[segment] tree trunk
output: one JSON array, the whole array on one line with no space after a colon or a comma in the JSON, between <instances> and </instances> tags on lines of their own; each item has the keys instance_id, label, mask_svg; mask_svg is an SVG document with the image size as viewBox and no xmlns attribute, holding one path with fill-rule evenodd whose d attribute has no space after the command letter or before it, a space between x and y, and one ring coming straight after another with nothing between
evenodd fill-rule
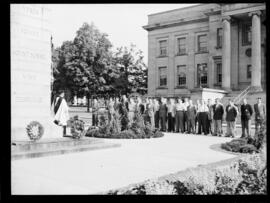
<instances>
[{"instance_id":1,"label":"tree trunk","mask_svg":"<svg viewBox=\"0 0 270 203\"><path fill-rule=\"evenodd\" d=\"M129 68L125 67L125 73L126 79L126 83L125 90L127 96L128 93L128 69Z\"/></svg>"},{"instance_id":2,"label":"tree trunk","mask_svg":"<svg viewBox=\"0 0 270 203\"><path fill-rule=\"evenodd\" d=\"M89 112L89 108L90 104L89 99L89 93L87 93L87 112Z\"/></svg>"}]
</instances>

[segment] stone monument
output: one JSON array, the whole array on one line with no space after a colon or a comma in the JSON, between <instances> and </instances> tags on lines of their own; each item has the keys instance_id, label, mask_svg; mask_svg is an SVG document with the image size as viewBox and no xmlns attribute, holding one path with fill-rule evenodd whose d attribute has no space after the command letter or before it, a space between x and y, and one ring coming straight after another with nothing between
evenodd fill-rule
<instances>
[{"instance_id":1,"label":"stone monument","mask_svg":"<svg viewBox=\"0 0 270 203\"><path fill-rule=\"evenodd\" d=\"M53 123L53 117L51 113L51 100L50 102L51 94L50 86L51 78L51 44L50 40L51 36L50 23L51 25L50 16L51 11L46 5L32 4L10 4L11 18L11 132L11 141L29 140L26 131L26 126L32 121L37 121L41 123L45 129L42 139L51 138L58 138L62 137L62 128Z\"/></svg>"}]
</instances>

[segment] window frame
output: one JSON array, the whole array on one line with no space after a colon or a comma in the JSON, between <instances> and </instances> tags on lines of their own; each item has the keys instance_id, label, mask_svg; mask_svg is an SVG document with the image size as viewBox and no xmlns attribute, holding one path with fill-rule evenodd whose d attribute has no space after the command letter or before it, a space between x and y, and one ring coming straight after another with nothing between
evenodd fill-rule
<instances>
[{"instance_id":1,"label":"window frame","mask_svg":"<svg viewBox=\"0 0 270 203\"><path fill-rule=\"evenodd\" d=\"M203 53L208 51L207 38L207 34L201 34L197 36L197 49L198 53ZM206 43L205 44L207 45L204 47L202 47L200 46L202 42L200 40L202 37L205 37L206 41L205 39L205 42L202 43ZM203 48L205 49L202 49Z\"/></svg>"},{"instance_id":2,"label":"window frame","mask_svg":"<svg viewBox=\"0 0 270 203\"><path fill-rule=\"evenodd\" d=\"M201 63L197 64L197 86L200 87L200 86L203 87L207 87L208 85L208 64L206 63ZM203 83L201 84L202 79L201 81L201 75L199 73L199 65L203 65L201 64L205 64L204 68L205 67L203 71L202 69L203 74L206 74L202 77L206 77L206 83Z\"/></svg>"},{"instance_id":3,"label":"window frame","mask_svg":"<svg viewBox=\"0 0 270 203\"><path fill-rule=\"evenodd\" d=\"M252 39L252 29L251 25L252 26L250 22L246 22L242 24L242 46L244 46L251 45ZM250 33L250 41L248 41L249 37L249 33ZM250 32L248 32L248 29L247 28L249 27Z\"/></svg>"},{"instance_id":4,"label":"window frame","mask_svg":"<svg viewBox=\"0 0 270 203\"><path fill-rule=\"evenodd\" d=\"M216 63L216 83L217 85L221 85L222 83L222 64L223 63L220 62ZM220 78L220 82L219 80Z\"/></svg>"},{"instance_id":5,"label":"window frame","mask_svg":"<svg viewBox=\"0 0 270 203\"><path fill-rule=\"evenodd\" d=\"M185 55L187 52L186 41L186 37L178 37L177 40L177 55ZM181 52L180 45L181 47L181 42L180 44L181 40L184 40L184 49L183 50L185 51Z\"/></svg>"},{"instance_id":6,"label":"window frame","mask_svg":"<svg viewBox=\"0 0 270 203\"><path fill-rule=\"evenodd\" d=\"M187 84L186 69L187 66L185 65L177 65L177 72L176 77L177 77L176 82L176 84L177 82L176 87L185 87ZM180 78L181 74L185 76L181 78L185 78L185 82L184 84L180 84Z\"/></svg>"},{"instance_id":7,"label":"window frame","mask_svg":"<svg viewBox=\"0 0 270 203\"><path fill-rule=\"evenodd\" d=\"M252 77L252 66L253 65L249 64L248 63L247 67L246 77L249 81ZM249 77L249 75L250 75L250 76Z\"/></svg>"},{"instance_id":8,"label":"window frame","mask_svg":"<svg viewBox=\"0 0 270 203\"><path fill-rule=\"evenodd\" d=\"M221 28L217 28L217 41L216 48L219 48L217 49L222 48L223 33L223 29Z\"/></svg>"},{"instance_id":9,"label":"window frame","mask_svg":"<svg viewBox=\"0 0 270 203\"><path fill-rule=\"evenodd\" d=\"M159 55L160 57L164 57L167 56L168 52L167 49L168 51L168 40L167 39L163 39L158 41L159 43ZM162 42L165 42L165 46L162 46ZM162 53L163 50L165 50L165 53Z\"/></svg>"},{"instance_id":10,"label":"window frame","mask_svg":"<svg viewBox=\"0 0 270 203\"><path fill-rule=\"evenodd\" d=\"M167 81L168 83L167 78L167 66L160 66L159 68L158 66L159 76L159 87L167 87ZM161 69L165 69L165 74L163 75L161 75ZM163 84L162 80L164 80L165 79L165 84ZM161 78L161 76L165 77L165 78Z\"/></svg>"}]
</instances>

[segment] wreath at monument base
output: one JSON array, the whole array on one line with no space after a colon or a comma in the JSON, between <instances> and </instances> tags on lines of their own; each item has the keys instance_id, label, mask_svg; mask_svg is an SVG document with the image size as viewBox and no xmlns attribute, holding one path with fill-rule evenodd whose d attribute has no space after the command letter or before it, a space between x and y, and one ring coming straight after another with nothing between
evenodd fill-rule
<instances>
[{"instance_id":1,"label":"wreath at monument base","mask_svg":"<svg viewBox=\"0 0 270 203\"><path fill-rule=\"evenodd\" d=\"M36 121L33 121L29 123L26 128L27 134L30 139L31 140L36 141L40 139L44 133L44 128L40 123Z\"/></svg>"},{"instance_id":2,"label":"wreath at monument base","mask_svg":"<svg viewBox=\"0 0 270 203\"><path fill-rule=\"evenodd\" d=\"M83 121L78 119L78 116L74 116L74 117L70 119L70 123L71 131L70 131L73 137L73 138L78 139L79 139L84 136L85 132L84 131L84 123Z\"/></svg>"}]
</instances>

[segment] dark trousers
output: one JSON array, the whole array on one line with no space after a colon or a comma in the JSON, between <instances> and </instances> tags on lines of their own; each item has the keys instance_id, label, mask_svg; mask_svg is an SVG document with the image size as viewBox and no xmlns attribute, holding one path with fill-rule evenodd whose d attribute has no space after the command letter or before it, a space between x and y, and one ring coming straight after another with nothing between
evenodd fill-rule
<instances>
[{"instance_id":1,"label":"dark trousers","mask_svg":"<svg viewBox=\"0 0 270 203\"><path fill-rule=\"evenodd\" d=\"M183 120L183 131L186 132L188 131L188 124L187 111L184 111Z\"/></svg>"},{"instance_id":2,"label":"dark trousers","mask_svg":"<svg viewBox=\"0 0 270 203\"><path fill-rule=\"evenodd\" d=\"M207 112L202 112L200 113L201 115L201 123L200 121L201 125L201 128L203 133L206 135L208 134L207 130L207 126L208 116ZM201 134L200 132L199 134Z\"/></svg>"},{"instance_id":3,"label":"dark trousers","mask_svg":"<svg viewBox=\"0 0 270 203\"><path fill-rule=\"evenodd\" d=\"M180 129L180 130L183 134L184 130L184 121L183 123L184 119L184 112L182 111L176 111L175 121L176 125L175 124L176 128L175 131L178 132L179 132L179 127Z\"/></svg>"},{"instance_id":4,"label":"dark trousers","mask_svg":"<svg viewBox=\"0 0 270 203\"><path fill-rule=\"evenodd\" d=\"M98 115L96 114L92 114L92 126L98 126Z\"/></svg>"},{"instance_id":5,"label":"dark trousers","mask_svg":"<svg viewBox=\"0 0 270 203\"><path fill-rule=\"evenodd\" d=\"M187 121L187 126L188 128L187 129L188 133L192 133L195 134L195 129L196 131L195 124L195 118L189 118Z\"/></svg>"},{"instance_id":6,"label":"dark trousers","mask_svg":"<svg viewBox=\"0 0 270 203\"><path fill-rule=\"evenodd\" d=\"M198 115L196 115L195 118L195 133L197 128L198 122Z\"/></svg>"},{"instance_id":7,"label":"dark trousers","mask_svg":"<svg viewBox=\"0 0 270 203\"><path fill-rule=\"evenodd\" d=\"M167 132L166 131L166 115L160 115L159 118L160 116L160 121L161 131Z\"/></svg>"},{"instance_id":8,"label":"dark trousers","mask_svg":"<svg viewBox=\"0 0 270 203\"><path fill-rule=\"evenodd\" d=\"M250 132L251 126L251 122L250 118L249 120L245 119L247 120L242 119L241 121L242 129L242 137L249 137L251 136Z\"/></svg>"},{"instance_id":9,"label":"dark trousers","mask_svg":"<svg viewBox=\"0 0 270 203\"><path fill-rule=\"evenodd\" d=\"M172 117L172 113L168 113L168 132L174 132L174 117Z\"/></svg>"},{"instance_id":10,"label":"dark trousers","mask_svg":"<svg viewBox=\"0 0 270 203\"><path fill-rule=\"evenodd\" d=\"M154 113L155 127L156 128L158 129L159 127L159 111L158 111Z\"/></svg>"},{"instance_id":11,"label":"dark trousers","mask_svg":"<svg viewBox=\"0 0 270 203\"><path fill-rule=\"evenodd\" d=\"M66 126L63 126L63 136L66 136Z\"/></svg>"},{"instance_id":12,"label":"dark trousers","mask_svg":"<svg viewBox=\"0 0 270 203\"><path fill-rule=\"evenodd\" d=\"M207 134L212 133L210 134L214 133L212 131L212 126L211 128L212 122L212 120L207 119L206 123L207 122L206 132Z\"/></svg>"},{"instance_id":13,"label":"dark trousers","mask_svg":"<svg viewBox=\"0 0 270 203\"><path fill-rule=\"evenodd\" d=\"M202 134L202 132L205 134L207 134L207 123L208 117L207 112L199 112L198 115L198 134Z\"/></svg>"}]
</instances>

